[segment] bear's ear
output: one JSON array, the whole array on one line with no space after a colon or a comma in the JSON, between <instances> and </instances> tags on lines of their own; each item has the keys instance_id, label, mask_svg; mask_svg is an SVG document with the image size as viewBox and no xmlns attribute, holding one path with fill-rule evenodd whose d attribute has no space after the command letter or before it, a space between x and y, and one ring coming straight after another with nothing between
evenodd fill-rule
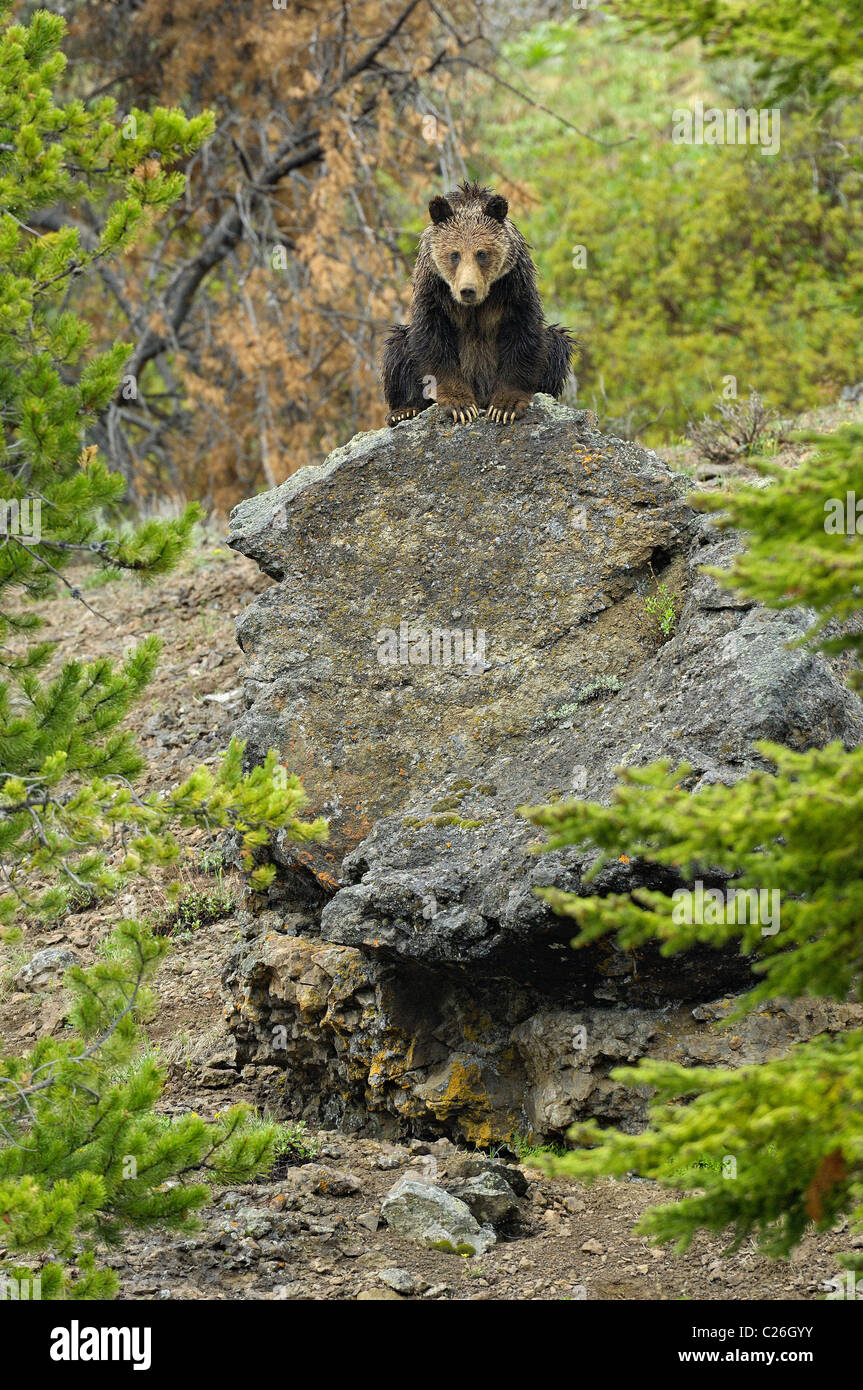
<instances>
[{"instance_id":1,"label":"bear's ear","mask_svg":"<svg viewBox=\"0 0 863 1390\"><path fill-rule=\"evenodd\" d=\"M508 211L508 202L506 198L498 194L494 194L485 203L483 209L484 214L489 217L502 223L506 218Z\"/></svg>"},{"instance_id":2,"label":"bear's ear","mask_svg":"<svg viewBox=\"0 0 863 1390\"><path fill-rule=\"evenodd\" d=\"M438 195L431 199L428 210L433 224L438 224L447 220L453 216L453 210L449 202L444 196Z\"/></svg>"}]
</instances>

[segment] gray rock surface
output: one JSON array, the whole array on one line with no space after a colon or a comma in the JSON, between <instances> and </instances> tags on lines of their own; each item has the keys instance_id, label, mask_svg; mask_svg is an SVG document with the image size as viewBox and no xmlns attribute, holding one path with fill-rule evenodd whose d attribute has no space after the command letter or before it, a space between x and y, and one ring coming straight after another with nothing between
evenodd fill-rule
<instances>
[{"instance_id":1,"label":"gray rock surface","mask_svg":"<svg viewBox=\"0 0 863 1390\"><path fill-rule=\"evenodd\" d=\"M700 566L728 566L737 543L686 505L689 484L648 450L597 432L593 418L540 397L522 423L447 426L433 409L396 429L357 436L318 468L303 469L281 487L234 509L230 542L278 580L240 618L237 634L248 660L245 712L237 723L252 762L274 746L311 795L310 811L330 817L331 841L323 847L279 845L280 878L227 973L240 1060L284 1066L288 1106L308 1117L394 1135L450 1133L481 1144L522 1132L549 1138L588 1113L631 1127L642 1123L644 1099L610 1081L612 1067L645 1054L699 1056L711 1027L691 1010L746 985L749 965L732 951L699 951L665 959L648 947L635 960L606 943L575 953L568 946L573 927L534 895L541 884L578 891L590 858L578 850L536 856L536 832L516 808L569 796L608 799L619 767L666 757L691 764L689 788L735 780L763 764L752 743L765 737L798 747L863 740L863 707L826 659L789 644L808 626L805 613L768 611L720 588ZM644 600L659 580L678 596L679 622L664 642L645 620ZM598 879L598 890L672 885L665 870L616 862ZM710 1060L727 1060L719 1043Z\"/></svg>"},{"instance_id":2,"label":"gray rock surface","mask_svg":"<svg viewBox=\"0 0 863 1390\"><path fill-rule=\"evenodd\" d=\"M18 972L14 981L20 989L32 992L56 985L70 967L78 963L78 957L73 951L60 947L49 947L35 953L30 960Z\"/></svg>"},{"instance_id":3,"label":"gray rock surface","mask_svg":"<svg viewBox=\"0 0 863 1390\"><path fill-rule=\"evenodd\" d=\"M459 1252L459 1247L469 1246L475 1255L480 1255L497 1241L491 1226L482 1226L474 1217L466 1204L440 1187L409 1176L399 1180L383 1200L380 1213L389 1227L398 1234L439 1248L449 1245L454 1252Z\"/></svg>"},{"instance_id":4,"label":"gray rock surface","mask_svg":"<svg viewBox=\"0 0 863 1390\"><path fill-rule=\"evenodd\" d=\"M395 1267L390 1267L381 1271L379 1277L382 1283L400 1295L409 1296L415 1296L423 1291L423 1283L408 1271L404 1269Z\"/></svg>"},{"instance_id":5,"label":"gray rock surface","mask_svg":"<svg viewBox=\"0 0 863 1390\"><path fill-rule=\"evenodd\" d=\"M449 1191L466 1205L476 1220L482 1224L487 1224L496 1229L518 1216L519 1206L513 1190L499 1174L492 1172L477 1174L451 1186Z\"/></svg>"}]
</instances>

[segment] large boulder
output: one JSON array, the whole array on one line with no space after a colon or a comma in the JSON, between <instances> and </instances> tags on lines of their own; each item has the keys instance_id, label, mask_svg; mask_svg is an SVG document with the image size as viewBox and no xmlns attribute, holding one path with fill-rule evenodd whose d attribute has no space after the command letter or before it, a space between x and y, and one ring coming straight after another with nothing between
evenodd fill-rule
<instances>
[{"instance_id":1,"label":"large boulder","mask_svg":"<svg viewBox=\"0 0 863 1390\"><path fill-rule=\"evenodd\" d=\"M230 543L277 580L241 617L237 634L247 658L247 706L237 728L255 762L273 745L311 794L311 811L330 818L331 840L322 847L276 846L280 878L227 973L240 1058L283 1065L290 1104L310 1117L393 1133L452 1133L484 1144L522 1130L548 1137L586 1113L636 1127L644 1101L607 1078L616 1063L693 1048L710 1027L691 1007L745 986L749 967L734 952L702 950L665 960L648 948L635 961L606 943L579 953L569 948L572 925L552 914L533 889L551 884L578 891L589 860L578 850L536 856L536 833L516 808L573 795L606 800L617 768L666 756L692 764L689 787L736 779L763 764L752 743L765 737L799 747L863 739L863 707L824 658L789 644L807 628L805 613L768 611L717 586L700 567L728 564L737 543L686 505L687 483L649 450L599 433L591 416L539 397L524 421L501 429L484 418L465 428L446 424L435 409L393 430L361 435L270 493L243 502L233 513ZM599 890L670 885L667 872L622 862L603 871ZM679 622L668 641L646 619L644 600L659 583L678 596Z\"/></svg>"}]
</instances>

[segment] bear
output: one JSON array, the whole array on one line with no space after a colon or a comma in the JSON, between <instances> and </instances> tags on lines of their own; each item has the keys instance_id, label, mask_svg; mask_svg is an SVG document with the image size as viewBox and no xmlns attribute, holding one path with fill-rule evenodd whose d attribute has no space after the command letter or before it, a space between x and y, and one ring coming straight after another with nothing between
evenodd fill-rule
<instances>
[{"instance_id":1,"label":"bear","mask_svg":"<svg viewBox=\"0 0 863 1390\"><path fill-rule=\"evenodd\" d=\"M453 192L433 197L429 205L430 224L422 233L413 279L410 322L391 328L383 349L381 374L390 427L414 417L437 402L450 422L467 424L485 410L492 421L505 424L523 418L536 391L560 397L566 382L575 341L566 328L545 321L528 242L509 219L507 198L478 183L464 182Z\"/></svg>"}]
</instances>

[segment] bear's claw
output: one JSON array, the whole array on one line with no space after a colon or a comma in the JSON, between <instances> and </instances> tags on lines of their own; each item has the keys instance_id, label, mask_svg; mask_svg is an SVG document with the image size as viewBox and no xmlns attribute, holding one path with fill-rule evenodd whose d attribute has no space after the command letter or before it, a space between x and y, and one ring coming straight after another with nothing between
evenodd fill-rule
<instances>
[{"instance_id":1,"label":"bear's claw","mask_svg":"<svg viewBox=\"0 0 863 1390\"><path fill-rule=\"evenodd\" d=\"M480 413L479 408L474 402L464 405L448 405L443 407L445 414L451 419L453 423L465 424L469 423L478 418Z\"/></svg>"},{"instance_id":2,"label":"bear's claw","mask_svg":"<svg viewBox=\"0 0 863 1390\"><path fill-rule=\"evenodd\" d=\"M524 416L529 406L530 402L524 399L513 400L490 405L488 412L489 418L496 423L508 424Z\"/></svg>"},{"instance_id":3,"label":"bear's claw","mask_svg":"<svg viewBox=\"0 0 863 1390\"><path fill-rule=\"evenodd\" d=\"M414 418L420 413L417 408L409 407L405 407L390 413L387 417L387 425L393 427L399 423Z\"/></svg>"}]
</instances>

